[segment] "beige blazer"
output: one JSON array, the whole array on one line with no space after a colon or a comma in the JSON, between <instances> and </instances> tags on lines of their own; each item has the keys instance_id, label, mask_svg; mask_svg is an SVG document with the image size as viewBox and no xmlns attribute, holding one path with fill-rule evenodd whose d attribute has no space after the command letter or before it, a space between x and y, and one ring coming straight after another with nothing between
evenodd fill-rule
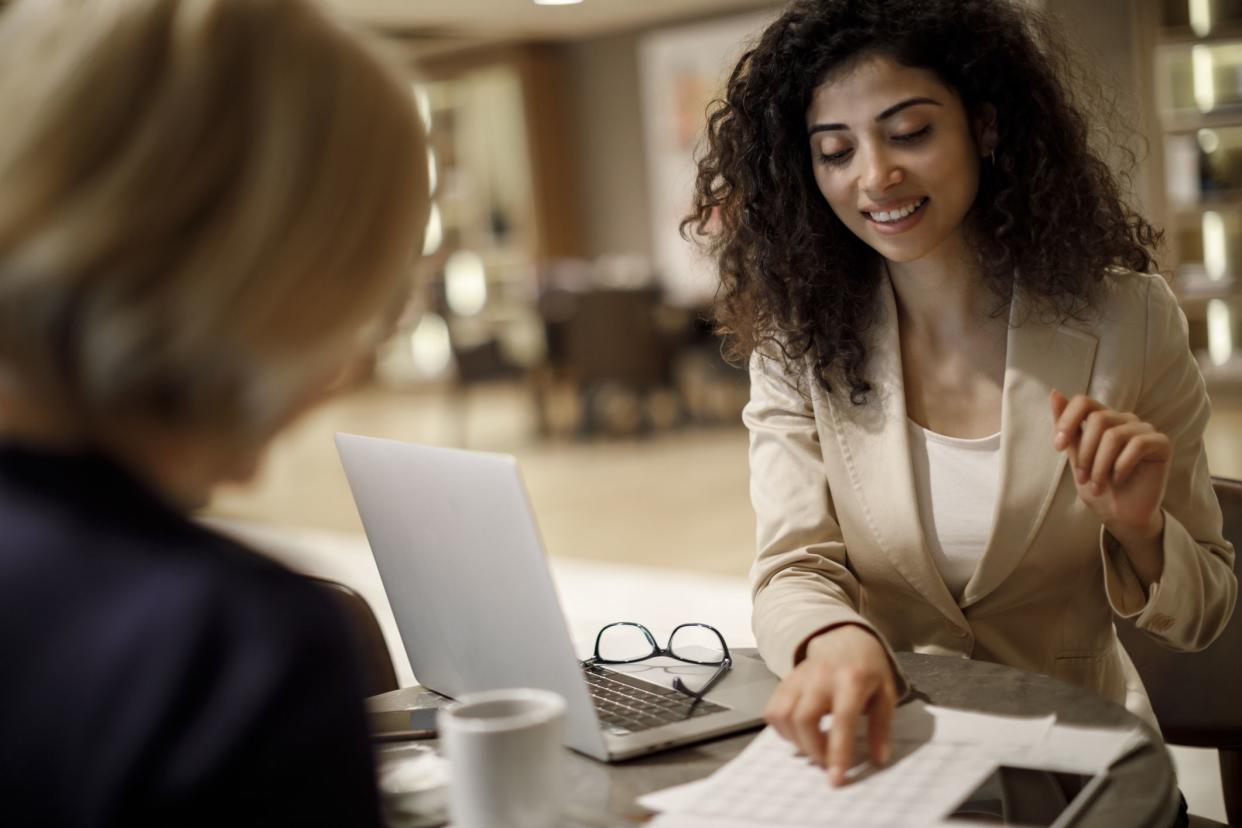
<instances>
[{"instance_id":1,"label":"beige blazer","mask_svg":"<svg viewBox=\"0 0 1242 828\"><path fill-rule=\"evenodd\" d=\"M792 377L774 360L758 354L751 363L751 398L742 416L750 432L751 496L757 518L758 556L752 568L753 624L760 652L773 670L784 676L809 637L829 626L856 622L878 633L889 649L975 658L1041 672L1096 691L1155 723L1145 691L1114 630L1114 615L1129 619L1162 644L1181 650L1201 650L1220 633L1232 613L1238 587L1232 570L1233 548L1222 536L1222 516L1210 482L1202 435L1210 412L1203 379L1187 343L1186 321L1163 278L1121 271L1109 276L1101 313L1090 321L1047 325L1014 301L1008 342L1003 394L1000 491L991 539L959 602L947 589L924 543L910 459L895 302L887 277L881 287L886 314L874 333L868 376L875 390L864 407L819 389L809 373ZM1053 422L1048 396L1053 387L1070 396L1082 392L1117 410L1132 411L1171 437L1175 455L1165 498L1164 573L1146 594L1124 554L1078 497L1066 459L1052 448Z\"/></svg>"}]
</instances>

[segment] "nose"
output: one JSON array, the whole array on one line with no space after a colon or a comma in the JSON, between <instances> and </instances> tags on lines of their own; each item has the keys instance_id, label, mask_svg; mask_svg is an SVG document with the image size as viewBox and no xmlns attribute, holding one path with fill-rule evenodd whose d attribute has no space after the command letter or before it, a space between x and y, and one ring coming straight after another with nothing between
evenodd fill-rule
<instances>
[{"instance_id":1,"label":"nose","mask_svg":"<svg viewBox=\"0 0 1242 828\"><path fill-rule=\"evenodd\" d=\"M865 154L860 173L860 185L866 193L880 195L890 188L899 184L904 180L904 171L890 156L883 148L875 147Z\"/></svg>"}]
</instances>

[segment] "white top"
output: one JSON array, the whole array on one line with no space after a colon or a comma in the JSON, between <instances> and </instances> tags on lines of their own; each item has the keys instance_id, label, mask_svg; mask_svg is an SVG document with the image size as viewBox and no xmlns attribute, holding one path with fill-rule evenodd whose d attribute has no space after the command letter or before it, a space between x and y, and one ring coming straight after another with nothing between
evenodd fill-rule
<instances>
[{"instance_id":1,"label":"white top","mask_svg":"<svg viewBox=\"0 0 1242 828\"><path fill-rule=\"evenodd\" d=\"M985 551L993 528L998 492L1000 457L1000 433L977 439L951 438L928 430L908 419L912 465L921 521L927 546L937 567L951 594L958 600Z\"/></svg>"}]
</instances>

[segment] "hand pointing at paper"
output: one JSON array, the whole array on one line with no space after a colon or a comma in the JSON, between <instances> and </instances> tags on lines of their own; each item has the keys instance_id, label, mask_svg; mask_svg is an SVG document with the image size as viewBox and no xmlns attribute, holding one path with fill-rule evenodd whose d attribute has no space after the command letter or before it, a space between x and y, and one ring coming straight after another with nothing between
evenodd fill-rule
<instances>
[{"instance_id":1,"label":"hand pointing at paper","mask_svg":"<svg viewBox=\"0 0 1242 828\"><path fill-rule=\"evenodd\" d=\"M1115 411L1083 394L1069 399L1053 389L1050 400L1055 421L1054 448L1066 453L1073 472L1079 498L1094 511L1110 534L1120 543L1145 586L1159 579L1163 566L1162 536L1164 527L1163 501L1169 477L1172 452L1169 438L1133 413Z\"/></svg>"},{"instance_id":2,"label":"hand pointing at paper","mask_svg":"<svg viewBox=\"0 0 1242 828\"><path fill-rule=\"evenodd\" d=\"M1054 447L1066 453L1073 471L1079 498L1093 510L1110 534L1120 543L1145 586L1159 579L1163 566L1162 536L1164 527L1162 505L1169 477L1172 453L1169 438L1133 413L1116 411L1082 394L1070 399L1054 390L1049 398L1055 420ZM830 783L843 784L846 772L854 763L854 742L865 714L871 760L882 765L889 759L892 719L897 699L894 677L885 650L872 633L856 625L844 625L818 635L807 644L805 656L779 686L765 710L765 719L812 761L827 768ZM826 734L818 727L822 717L833 713L833 725Z\"/></svg>"},{"instance_id":3,"label":"hand pointing at paper","mask_svg":"<svg viewBox=\"0 0 1242 828\"><path fill-rule=\"evenodd\" d=\"M886 651L872 633L862 627L850 624L833 628L811 639L806 648L806 656L781 683L767 705L764 719L785 738L794 743L812 762L827 767L829 780L834 785L842 785L847 770L854 764L854 744L863 714L867 715L867 732L871 758L877 764L886 764L890 756L891 728L897 695L893 672ZM826 735L820 728L820 720L828 713L834 714L832 726Z\"/></svg>"}]
</instances>

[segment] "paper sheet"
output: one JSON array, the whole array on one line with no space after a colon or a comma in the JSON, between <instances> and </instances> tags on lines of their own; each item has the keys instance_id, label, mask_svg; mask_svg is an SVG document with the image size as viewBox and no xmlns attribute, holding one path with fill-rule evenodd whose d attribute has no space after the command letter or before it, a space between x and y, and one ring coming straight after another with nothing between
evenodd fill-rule
<instances>
[{"instance_id":1,"label":"paper sheet","mask_svg":"<svg viewBox=\"0 0 1242 828\"><path fill-rule=\"evenodd\" d=\"M1077 773L1097 773L1108 768L1148 742L1145 733L1137 726L1127 729L1112 729L1063 725L1057 724L1040 744L1032 748L1027 758L1027 765L1044 769Z\"/></svg>"},{"instance_id":2,"label":"paper sheet","mask_svg":"<svg viewBox=\"0 0 1242 828\"><path fill-rule=\"evenodd\" d=\"M710 778L704 779L667 788L641 796L636 802L651 811L664 812L682 811L692 807L697 799L701 789L710 784Z\"/></svg>"},{"instance_id":3,"label":"paper sheet","mask_svg":"<svg viewBox=\"0 0 1242 828\"><path fill-rule=\"evenodd\" d=\"M644 797L639 803L664 813L651 824L660 828L750 828L761 825L795 828L840 824L866 828L939 824L945 815L1000 764L1094 772L1101 770L1140 743L1141 730L1112 731L1057 726L1054 717L1030 718L985 715L916 703L899 707L893 721L893 757L888 767L878 769L865 760L849 771L850 784L837 789L828 786L826 772L797 754L795 747L770 729L764 731L737 757L705 780ZM857 758L866 756L863 727L855 749Z\"/></svg>"}]
</instances>

